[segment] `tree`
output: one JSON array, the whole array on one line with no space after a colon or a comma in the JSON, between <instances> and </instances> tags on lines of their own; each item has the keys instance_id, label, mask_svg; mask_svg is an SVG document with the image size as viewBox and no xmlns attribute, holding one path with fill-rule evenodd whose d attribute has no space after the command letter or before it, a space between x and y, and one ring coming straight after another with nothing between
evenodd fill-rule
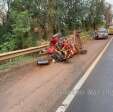
<instances>
[{"instance_id":1,"label":"tree","mask_svg":"<svg viewBox=\"0 0 113 112\"><path fill-rule=\"evenodd\" d=\"M112 13L112 9L110 4L107 4L105 8L105 17L108 27L112 22L112 18L113 14Z\"/></svg>"},{"instance_id":2,"label":"tree","mask_svg":"<svg viewBox=\"0 0 113 112\"><path fill-rule=\"evenodd\" d=\"M12 39L13 40L11 44L11 46L13 42L15 47L14 49L19 49L29 47L35 45L38 40L44 39L48 39L54 34L58 32L62 32L63 34L67 34L67 33L76 29L91 30L93 27L94 31L97 27L101 25L103 21L102 16L106 15L105 16L108 24L109 23L110 23L112 15L111 14L111 8L105 5L105 0L2 0L4 4L3 8L5 8L6 14L4 21L5 20L0 32L0 41L1 39L3 44ZM16 42L16 47L15 45Z\"/></svg>"}]
</instances>

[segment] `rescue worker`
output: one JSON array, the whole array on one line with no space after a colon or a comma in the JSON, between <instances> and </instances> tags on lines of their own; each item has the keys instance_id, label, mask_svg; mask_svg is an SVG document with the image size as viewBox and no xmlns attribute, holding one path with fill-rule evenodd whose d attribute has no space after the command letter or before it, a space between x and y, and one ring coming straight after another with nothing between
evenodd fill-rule
<instances>
[{"instance_id":1,"label":"rescue worker","mask_svg":"<svg viewBox=\"0 0 113 112\"><path fill-rule=\"evenodd\" d=\"M78 48L78 49L82 49L82 43L80 37L80 31L76 31L76 35L75 36Z\"/></svg>"}]
</instances>

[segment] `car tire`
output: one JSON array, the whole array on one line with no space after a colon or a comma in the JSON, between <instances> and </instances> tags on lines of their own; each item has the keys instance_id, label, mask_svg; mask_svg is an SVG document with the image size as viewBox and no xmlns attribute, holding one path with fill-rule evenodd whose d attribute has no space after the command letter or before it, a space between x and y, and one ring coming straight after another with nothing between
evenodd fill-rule
<instances>
[{"instance_id":1,"label":"car tire","mask_svg":"<svg viewBox=\"0 0 113 112\"><path fill-rule=\"evenodd\" d=\"M96 37L95 36L95 40L98 40L100 38Z\"/></svg>"}]
</instances>

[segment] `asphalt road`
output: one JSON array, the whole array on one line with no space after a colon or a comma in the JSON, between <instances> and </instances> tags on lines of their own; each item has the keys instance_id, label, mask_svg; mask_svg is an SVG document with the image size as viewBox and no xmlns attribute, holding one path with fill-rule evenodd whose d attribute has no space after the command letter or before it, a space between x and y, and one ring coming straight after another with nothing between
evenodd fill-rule
<instances>
[{"instance_id":1,"label":"asphalt road","mask_svg":"<svg viewBox=\"0 0 113 112\"><path fill-rule=\"evenodd\" d=\"M66 112L113 112L113 40L105 53L99 62L96 66L87 80L78 93L69 107Z\"/></svg>"},{"instance_id":2,"label":"asphalt road","mask_svg":"<svg viewBox=\"0 0 113 112\"><path fill-rule=\"evenodd\" d=\"M91 63L103 49L110 39L110 38L107 40L99 40L101 41L95 40L91 40L84 44L84 48L88 50L88 53L85 55L77 55L71 59L71 63L66 64L62 63L51 63L50 65L46 66L36 66L34 62L34 64L27 65L27 64L24 65L5 72L0 72L0 112L55 112L56 109L61 103L69 93L70 91L73 87L83 75L84 72Z\"/></svg>"}]
</instances>

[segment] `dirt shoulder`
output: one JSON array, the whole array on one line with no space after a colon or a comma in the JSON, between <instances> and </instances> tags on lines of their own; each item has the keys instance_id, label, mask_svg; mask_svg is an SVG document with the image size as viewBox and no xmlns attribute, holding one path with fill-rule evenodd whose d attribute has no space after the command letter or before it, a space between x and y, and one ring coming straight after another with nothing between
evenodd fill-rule
<instances>
[{"instance_id":1,"label":"dirt shoulder","mask_svg":"<svg viewBox=\"0 0 113 112\"><path fill-rule=\"evenodd\" d=\"M7 72L0 74L2 76L0 80L0 106L1 112L54 112L56 108L60 105L62 101L72 88L82 76L85 71L100 52L104 47L109 40L94 40L87 42L84 46L88 51L89 52L85 55L77 55L73 58L71 59L71 63L67 64L59 63L54 63L47 66L39 67L38 65L38 68L35 64L31 64L21 67L20 67L9 72Z\"/></svg>"}]
</instances>

